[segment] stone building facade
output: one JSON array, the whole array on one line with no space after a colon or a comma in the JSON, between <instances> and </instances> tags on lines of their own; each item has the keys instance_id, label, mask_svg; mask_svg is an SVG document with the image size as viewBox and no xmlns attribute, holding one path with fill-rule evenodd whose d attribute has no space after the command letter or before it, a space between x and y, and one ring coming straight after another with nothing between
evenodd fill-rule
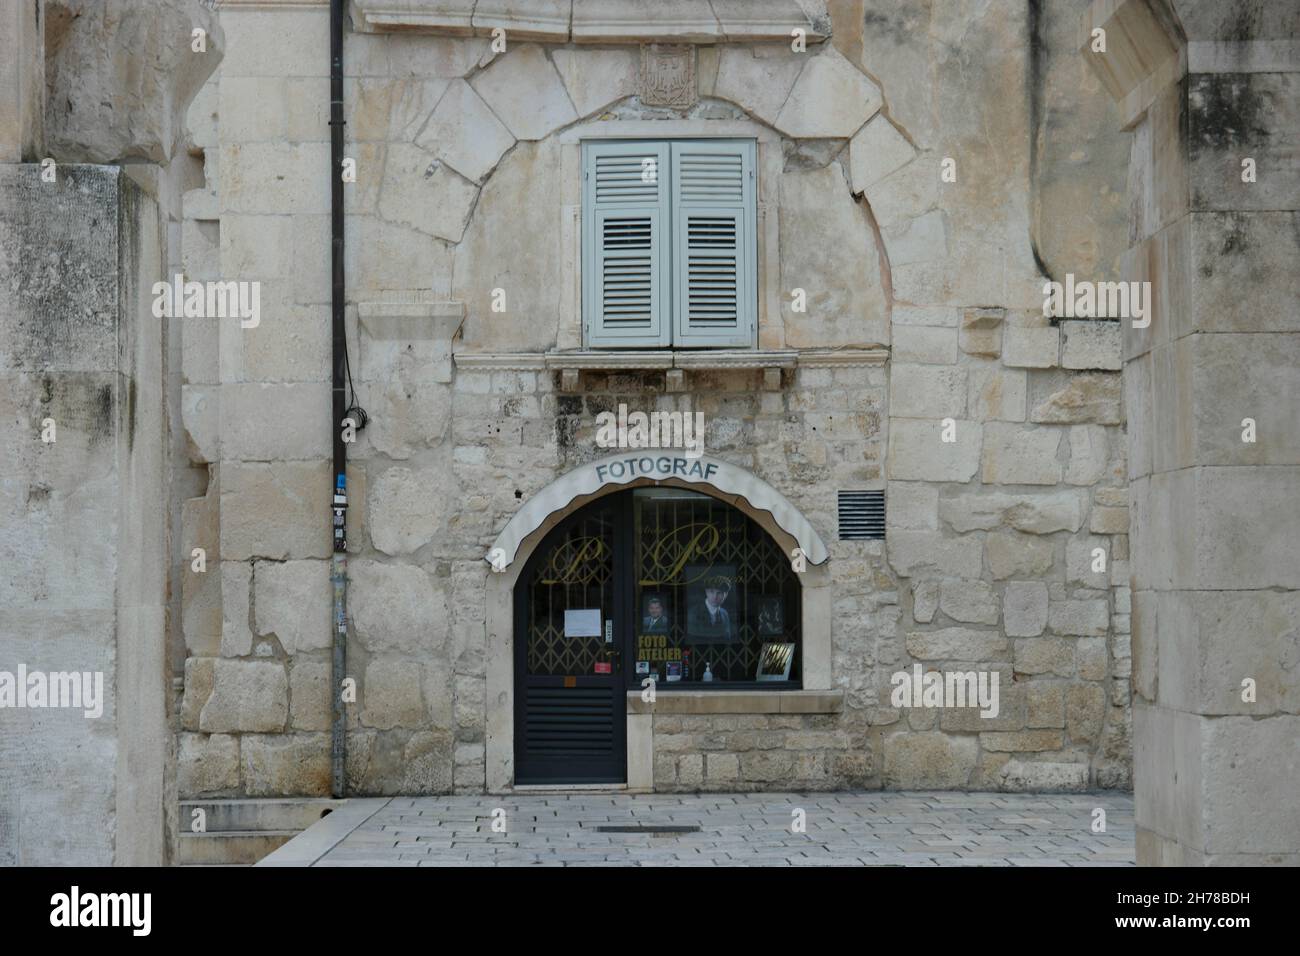
<instances>
[{"instance_id":1,"label":"stone building facade","mask_svg":"<svg viewBox=\"0 0 1300 956\"><path fill-rule=\"evenodd\" d=\"M1124 211L1122 144L1101 86L1071 49L1076 16L1049 3L1040 21L1021 3L958 11L917 4L870 16L861 3L482 3L353 1L344 43L346 154L356 165L345 191L350 375L369 422L349 447L349 591L347 788L355 794L503 791L518 782L513 586L549 528L622 484L574 492L574 477L612 451L597 444L597 414L616 409L703 412L707 460L742 473L751 498L708 482L661 481L727 500L786 550L818 542L826 552L799 574L799 683L787 689L659 686L654 704L627 693L625 783L643 790L896 788L1081 789L1131 786L1128 516L1118 322L1045 319L1042 283L1067 271L1096 280L1117 277ZM180 505L182 552L205 548L206 573L179 562L184 683L176 710L178 789L186 797L320 795L330 788L331 539L321 491L330 487L328 5L227 1L218 6L225 56L186 114L191 153L203 159L204 183L184 193L181 245L185 278L259 281L262 323L185 322L180 400L187 468L207 485ZM615 140L694 141L744 140L755 144L754 338L744 349L593 348L583 329L583 144ZM914 667L998 673L1000 712L893 706L891 676ZM840 540L840 491L884 492L884 539ZM563 500L531 526L499 572L488 557L514 516L548 494ZM775 494L812 533L801 538L761 506Z\"/></svg>"},{"instance_id":2,"label":"stone building facade","mask_svg":"<svg viewBox=\"0 0 1300 956\"><path fill-rule=\"evenodd\" d=\"M165 863L177 856L179 800L329 794L333 700L346 700L346 794L489 792L598 779L640 791L866 788L1134 789L1141 864L1296 863L1300 841L1291 795L1300 772L1297 690L1295 251L1297 11L1269 0L994 0L657 0L348 0L344 45L347 388L370 419L348 445L348 605L332 618L329 4L324 0L39 0L0 7L0 429L13 452L0 469L0 864ZM642 201L657 175L627 177L626 156L664 159L659 225L703 217L703 253L684 235L660 231L647 312L658 340L609 349L615 323L593 324L593 276L612 275L612 298L645 296L612 246L593 253L589 158L614 157L614 187ZM1149 324L1043 316L1046 280L1150 282ZM704 455L608 448L598 417L619 409L703 414ZM174 278L258 283L259 321L157 315L152 290ZM997 675L999 712L894 705L893 682L912 671ZM103 713L12 707L12 672L102 673ZM711 581L744 640L686 641ZM599 774L541 753L558 722L570 751L605 747ZM731 330L678 327L679 315L717 319L719 290L739 301ZM347 666L333 675L330 652L342 620ZM789 675L760 648L790 642ZM746 255L719 255L731 223Z\"/></svg>"}]
</instances>

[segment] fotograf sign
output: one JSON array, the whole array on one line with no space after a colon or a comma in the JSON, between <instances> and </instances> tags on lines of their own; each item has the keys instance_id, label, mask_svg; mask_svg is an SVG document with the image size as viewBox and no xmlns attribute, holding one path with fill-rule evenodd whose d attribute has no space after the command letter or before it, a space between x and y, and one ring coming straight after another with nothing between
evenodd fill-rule
<instances>
[{"instance_id":1,"label":"fotograf sign","mask_svg":"<svg viewBox=\"0 0 1300 956\"><path fill-rule=\"evenodd\" d=\"M677 477L686 480L697 480L710 481L718 471L719 464L695 458L668 456L630 456L625 458L602 462L592 466L601 485L611 481L623 481L633 478L646 478L663 479Z\"/></svg>"},{"instance_id":2,"label":"fotograf sign","mask_svg":"<svg viewBox=\"0 0 1300 956\"><path fill-rule=\"evenodd\" d=\"M589 497L612 485L623 485L638 481L667 481L699 486L715 491L721 498L741 497L755 510L769 512L777 524L795 540L809 563L819 565L827 560L829 553L823 541L804 516L776 489L749 471L706 455L691 457L685 454L625 454L602 458L560 476L529 498L509 520L485 556L495 571L504 571L516 558L521 542L554 514L565 511L575 499Z\"/></svg>"}]
</instances>

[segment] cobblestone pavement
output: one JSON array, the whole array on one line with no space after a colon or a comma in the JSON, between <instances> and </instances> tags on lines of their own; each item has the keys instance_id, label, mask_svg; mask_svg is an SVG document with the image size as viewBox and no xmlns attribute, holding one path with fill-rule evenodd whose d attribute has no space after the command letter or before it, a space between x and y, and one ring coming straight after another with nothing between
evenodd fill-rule
<instances>
[{"instance_id":1,"label":"cobblestone pavement","mask_svg":"<svg viewBox=\"0 0 1300 956\"><path fill-rule=\"evenodd\" d=\"M1053 795L934 792L873 792L865 793L642 795L603 793L393 798L316 860L317 866L531 866L903 865L1074 866L1132 866L1135 858L1132 796L1120 793ZM602 832L599 828L620 826L699 827L697 832ZM795 808L806 811L806 832L792 833ZM1096 807L1106 810L1104 834L1091 831ZM504 809L505 832L493 832L493 812Z\"/></svg>"}]
</instances>

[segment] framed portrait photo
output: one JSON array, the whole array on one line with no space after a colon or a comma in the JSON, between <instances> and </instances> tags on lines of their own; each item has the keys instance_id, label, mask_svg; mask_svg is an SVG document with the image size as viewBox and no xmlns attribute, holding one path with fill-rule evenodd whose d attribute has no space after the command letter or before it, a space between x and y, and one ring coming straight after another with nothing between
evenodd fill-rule
<instances>
[{"instance_id":1,"label":"framed portrait photo","mask_svg":"<svg viewBox=\"0 0 1300 956\"><path fill-rule=\"evenodd\" d=\"M737 609L740 605L735 593L736 577L736 565L715 564L711 565L687 565L684 570L687 587L686 637L693 643L732 643L739 640Z\"/></svg>"},{"instance_id":2,"label":"framed portrait photo","mask_svg":"<svg viewBox=\"0 0 1300 956\"><path fill-rule=\"evenodd\" d=\"M756 681L788 681L792 666L795 647L795 643L764 643L760 651L756 675Z\"/></svg>"},{"instance_id":3,"label":"framed portrait photo","mask_svg":"<svg viewBox=\"0 0 1300 956\"><path fill-rule=\"evenodd\" d=\"M670 608L670 600L668 595L657 591L644 591L641 596L639 629L637 633L645 635L668 635L671 631L672 620Z\"/></svg>"},{"instance_id":4,"label":"framed portrait photo","mask_svg":"<svg viewBox=\"0 0 1300 956\"><path fill-rule=\"evenodd\" d=\"M784 634L783 599L779 596L765 596L758 598L756 604L756 631L761 636L780 636Z\"/></svg>"}]
</instances>

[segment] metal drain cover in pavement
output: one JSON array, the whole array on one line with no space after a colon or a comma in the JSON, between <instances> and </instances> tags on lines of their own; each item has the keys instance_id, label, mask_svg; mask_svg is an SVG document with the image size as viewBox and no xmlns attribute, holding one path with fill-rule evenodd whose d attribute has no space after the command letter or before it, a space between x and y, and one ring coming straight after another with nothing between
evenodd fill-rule
<instances>
[{"instance_id":1,"label":"metal drain cover in pavement","mask_svg":"<svg viewBox=\"0 0 1300 956\"><path fill-rule=\"evenodd\" d=\"M701 831L701 825L659 825L645 824L643 825L599 825L594 828L596 832L613 833L639 833L662 834L666 835L697 832Z\"/></svg>"}]
</instances>

